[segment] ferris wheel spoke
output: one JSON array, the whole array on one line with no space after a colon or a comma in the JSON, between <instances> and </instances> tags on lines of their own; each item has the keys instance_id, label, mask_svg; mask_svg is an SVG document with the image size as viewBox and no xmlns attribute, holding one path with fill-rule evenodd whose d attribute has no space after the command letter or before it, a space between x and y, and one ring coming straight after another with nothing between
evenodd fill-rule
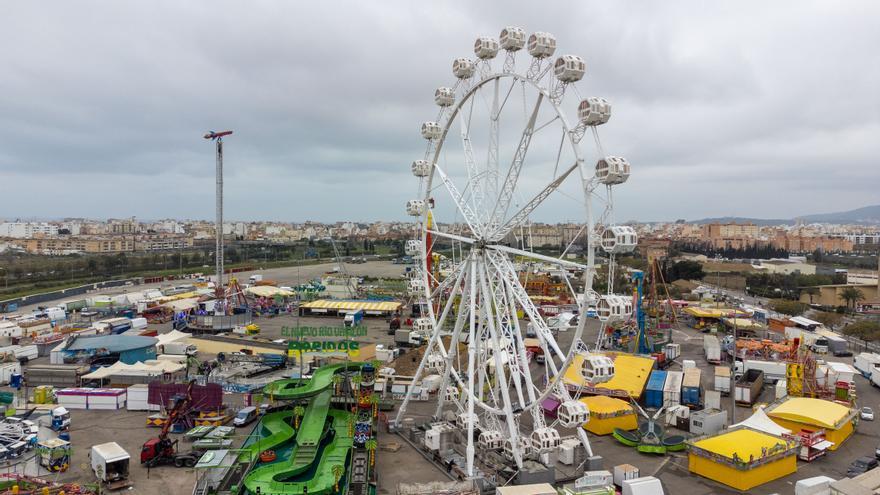
<instances>
[{"instance_id":1,"label":"ferris wheel spoke","mask_svg":"<svg viewBox=\"0 0 880 495\"><path fill-rule=\"evenodd\" d=\"M549 256L542 255L525 250L522 250L503 245L494 244L485 246L490 249L520 256L543 261L550 263L582 270L587 268L587 266L582 264Z\"/></svg>"},{"instance_id":2,"label":"ferris wheel spoke","mask_svg":"<svg viewBox=\"0 0 880 495\"><path fill-rule=\"evenodd\" d=\"M507 175L501 187L498 198L489 217L489 223L490 225L498 221L506 215L507 210L515 192L521 169L525 160L534 130L535 125L544 96L544 93L539 93L531 114L522 133L519 143Z\"/></svg>"},{"instance_id":3,"label":"ferris wheel spoke","mask_svg":"<svg viewBox=\"0 0 880 495\"><path fill-rule=\"evenodd\" d=\"M449 239L463 243L472 245L477 243L477 241L473 239L466 237L450 233L433 230L428 230L427 232L440 237L444 237Z\"/></svg>"},{"instance_id":4,"label":"ferris wheel spoke","mask_svg":"<svg viewBox=\"0 0 880 495\"><path fill-rule=\"evenodd\" d=\"M487 194L491 197L496 197L497 193L499 174L499 157L498 153L499 141L499 94L500 78L495 78L493 84L493 98L489 121L489 144L487 156L487 178L486 182L487 190Z\"/></svg>"},{"instance_id":5,"label":"ferris wheel spoke","mask_svg":"<svg viewBox=\"0 0 880 495\"><path fill-rule=\"evenodd\" d=\"M521 209L508 220L504 225L493 232L492 239L503 239L510 231L524 222L534 210L538 208L567 178L578 166L577 162L570 167L545 187Z\"/></svg>"},{"instance_id":6,"label":"ferris wheel spoke","mask_svg":"<svg viewBox=\"0 0 880 495\"><path fill-rule=\"evenodd\" d=\"M479 218L465 201L455 185L444 171L435 163L434 167L453 199L464 220L474 235L482 235L482 229L477 229L480 225Z\"/></svg>"}]
</instances>

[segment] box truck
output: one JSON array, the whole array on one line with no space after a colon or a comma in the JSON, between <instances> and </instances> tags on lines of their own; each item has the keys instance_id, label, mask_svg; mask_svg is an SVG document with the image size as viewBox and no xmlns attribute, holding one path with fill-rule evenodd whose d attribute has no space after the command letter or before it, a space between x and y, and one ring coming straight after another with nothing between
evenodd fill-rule
<instances>
[{"instance_id":1,"label":"box truck","mask_svg":"<svg viewBox=\"0 0 880 495\"><path fill-rule=\"evenodd\" d=\"M709 363L716 364L721 363L721 348L720 343L717 337L713 335L706 335L703 339L704 350L706 358Z\"/></svg>"},{"instance_id":2,"label":"box truck","mask_svg":"<svg viewBox=\"0 0 880 495\"><path fill-rule=\"evenodd\" d=\"M101 444L92 446L89 456L92 468L97 478L101 481L107 484L110 489L121 488L131 483L128 480L129 475L130 455L120 446L115 442Z\"/></svg>"},{"instance_id":3,"label":"box truck","mask_svg":"<svg viewBox=\"0 0 880 495\"><path fill-rule=\"evenodd\" d=\"M714 369L714 390L726 395L730 393L731 368L727 366L716 366Z\"/></svg>"},{"instance_id":4,"label":"box truck","mask_svg":"<svg viewBox=\"0 0 880 495\"><path fill-rule=\"evenodd\" d=\"M684 373L681 391L681 404L694 408L699 407L701 403L701 370L698 368L689 368Z\"/></svg>"},{"instance_id":5,"label":"box truck","mask_svg":"<svg viewBox=\"0 0 880 495\"><path fill-rule=\"evenodd\" d=\"M854 362L854 366L865 378L872 378L872 367L880 365L880 355L872 353L863 352L856 356Z\"/></svg>"}]
</instances>

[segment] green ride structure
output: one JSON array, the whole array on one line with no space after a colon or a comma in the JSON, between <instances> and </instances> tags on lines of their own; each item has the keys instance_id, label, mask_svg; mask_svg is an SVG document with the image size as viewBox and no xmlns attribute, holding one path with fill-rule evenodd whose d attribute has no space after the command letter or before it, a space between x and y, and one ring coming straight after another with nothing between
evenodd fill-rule
<instances>
[{"instance_id":1,"label":"green ride structure","mask_svg":"<svg viewBox=\"0 0 880 495\"><path fill-rule=\"evenodd\" d=\"M375 464L377 403L373 390L375 371L372 365L363 363L349 363L321 367L308 380L290 379L276 381L266 386L263 393L277 405L262 417L239 456L239 462L251 468L242 476L240 493L253 495L282 494L307 494L312 495L335 494L370 495L376 492Z\"/></svg>"}]
</instances>

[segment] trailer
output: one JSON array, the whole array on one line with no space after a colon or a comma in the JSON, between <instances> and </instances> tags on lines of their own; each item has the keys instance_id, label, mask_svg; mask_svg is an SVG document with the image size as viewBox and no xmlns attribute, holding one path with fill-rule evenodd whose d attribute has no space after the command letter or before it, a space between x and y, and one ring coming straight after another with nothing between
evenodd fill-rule
<instances>
[{"instance_id":1,"label":"trailer","mask_svg":"<svg viewBox=\"0 0 880 495\"><path fill-rule=\"evenodd\" d=\"M702 401L701 372L700 368L689 368L684 373L681 391L681 404L692 408L696 408L700 406Z\"/></svg>"},{"instance_id":2,"label":"trailer","mask_svg":"<svg viewBox=\"0 0 880 495\"><path fill-rule=\"evenodd\" d=\"M658 409L663 406L664 398L664 387L667 377L667 371L656 370L651 372L647 383L645 397L645 405L649 408L656 408Z\"/></svg>"},{"instance_id":3,"label":"trailer","mask_svg":"<svg viewBox=\"0 0 880 495\"><path fill-rule=\"evenodd\" d=\"M109 489L118 489L130 485L129 478L130 455L115 442L106 443L92 446L90 456L91 466L96 476L101 482L106 483Z\"/></svg>"},{"instance_id":4,"label":"trailer","mask_svg":"<svg viewBox=\"0 0 880 495\"><path fill-rule=\"evenodd\" d=\"M721 361L721 347L718 338L714 335L704 335L703 342L705 356L708 362L714 364L719 364Z\"/></svg>"},{"instance_id":5,"label":"trailer","mask_svg":"<svg viewBox=\"0 0 880 495\"><path fill-rule=\"evenodd\" d=\"M742 404L753 405L758 399L763 391L764 379L764 372L760 369L748 369L744 375L735 383L735 401Z\"/></svg>"},{"instance_id":6,"label":"trailer","mask_svg":"<svg viewBox=\"0 0 880 495\"><path fill-rule=\"evenodd\" d=\"M864 352L855 357L854 366L865 378L871 379L873 367L880 365L880 354Z\"/></svg>"},{"instance_id":7,"label":"trailer","mask_svg":"<svg viewBox=\"0 0 880 495\"><path fill-rule=\"evenodd\" d=\"M755 369L763 372L765 380L773 382L786 379L787 365L785 362L753 360L746 360L744 363L745 372Z\"/></svg>"},{"instance_id":8,"label":"trailer","mask_svg":"<svg viewBox=\"0 0 880 495\"><path fill-rule=\"evenodd\" d=\"M714 369L714 390L726 395L730 393L731 369L727 366L716 366Z\"/></svg>"},{"instance_id":9,"label":"trailer","mask_svg":"<svg viewBox=\"0 0 880 495\"><path fill-rule=\"evenodd\" d=\"M845 357L852 356L852 352L848 349L848 342L844 338L834 335L826 335L825 336L828 342L828 352L837 357Z\"/></svg>"}]
</instances>

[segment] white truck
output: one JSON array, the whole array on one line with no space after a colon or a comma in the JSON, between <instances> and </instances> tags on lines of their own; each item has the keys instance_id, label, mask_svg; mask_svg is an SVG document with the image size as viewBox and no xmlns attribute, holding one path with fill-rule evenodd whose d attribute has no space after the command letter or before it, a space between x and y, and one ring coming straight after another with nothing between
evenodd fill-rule
<instances>
[{"instance_id":1,"label":"white truck","mask_svg":"<svg viewBox=\"0 0 880 495\"><path fill-rule=\"evenodd\" d=\"M195 345L182 342L168 342L162 346L162 354L171 355L179 355L194 356L197 354L198 350Z\"/></svg>"},{"instance_id":2,"label":"white truck","mask_svg":"<svg viewBox=\"0 0 880 495\"><path fill-rule=\"evenodd\" d=\"M872 378L873 374L872 373L873 367L880 365L880 354L863 352L856 356L854 362L854 366L865 378Z\"/></svg>"},{"instance_id":3,"label":"white truck","mask_svg":"<svg viewBox=\"0 0 880 495\"><path fill-rule=\"evenodd\" d=\"M108 485L108 488L113 489L121 488L130 484L128 479L129 475L130 456L120 445L115 442L93 445L89 454L91 466L97 478Z\"/></svg>"},{"instance_id":4,"label":"white truck","mask_svg":"<svg viewBox=\"0 0 880 495\"><path fill-rule=\"evenodd\" d=\"M729 366L716 366L714 369L714 390L726 395L730 393L730 385L731 387L730 376L731 371Z\"/></svg>"},{"instance_id":5,"label":"white truck","mask_svg":"<svg viewBox=\"0 0 880 495\"><path fill-rule=\"evenodd\" d=\"M721 362L721 348L720 343L717 337L713 335L705 335L703 339L703 343L705 355L708 362L713 364L717 364Z\"/></svg>"},{"instance_id":6,"label":"white truck","mask_svg":"<svg viewBox=\"0 0 880 495\"><path fill-rule=\"evenodd\" d=\"M9 358L13 358L21 363L26 363L31 360L37 359L38 355L38 349L36 345L12 345L10 346L0 347L0 355Z\"/></svg>"},{"instance_id":7,"label":"white truck","mask_svg":"<svg viewBox=\"0 0 880 495\"><path fill-rule=\"evenodd\" d=\"M262 282L263 280L263 275L261 274L254 274L249 277L249 283L253 284L258 282Z\"/></svg>"},{"instance_id":8,"label":"white truck","mask_svg":"<svg viewBox=\"0 0 880 495\"><path fill-rule=\"evenodd\" d=\"M774 383L779 380L783 380L786 378L787 364L783 362L752 360L746 360L745 362L736 362L736 371L735 376L737 380L745 373L749 370L754 369L763 371L764 375L764 381Z\"/></svg>"}]
</instances>

